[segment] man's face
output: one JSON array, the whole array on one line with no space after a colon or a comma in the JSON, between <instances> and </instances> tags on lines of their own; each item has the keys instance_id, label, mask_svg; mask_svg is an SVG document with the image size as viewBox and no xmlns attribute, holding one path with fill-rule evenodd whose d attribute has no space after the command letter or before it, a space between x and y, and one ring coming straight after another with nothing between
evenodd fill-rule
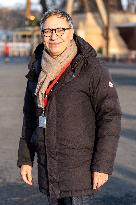
<instances>
[{"instance_id":1,"label":"man's face","mask_svg":"<svg viewBox=\"0 0 136 205\"><path fill-rule=\"evenodd\" d=\"M54 30L52 31L50 36L46 35L46 33L42 34L43 35L44 43L45 48L47 49L50 55L54 58L55 58L61 54L67 47L70 43L70 42L73 38L73 33L74 33L73 29L68 29L64 31L63 34L59 35L56 34ZM70 27L65 17L62 17L54 15L47 18L44 24L43 28L44 30L47 29L66 28L70 28Z\"/></svg>"}]
</instances>

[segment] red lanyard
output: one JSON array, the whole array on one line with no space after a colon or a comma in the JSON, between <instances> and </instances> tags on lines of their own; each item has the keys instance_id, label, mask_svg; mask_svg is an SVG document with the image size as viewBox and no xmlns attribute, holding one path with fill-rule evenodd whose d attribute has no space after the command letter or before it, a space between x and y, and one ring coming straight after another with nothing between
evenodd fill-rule
<instances>
[{"instance_id":1,"label":"red lanyard","mask_svg":"<svg viewBox=\"0 0 136 205\"><path fill-rule=\"evenodd\" d=\"M47 101L48 95L52 89L59 79L63 74L65 71L69 66L71 62L71 61L63 67L61 71L58 75L53 81L50 85L46 90L46 92L45 90L46 95L44 99L44 109L47 105L47 103L48 99Z\"/></svg>"}]
</instances>

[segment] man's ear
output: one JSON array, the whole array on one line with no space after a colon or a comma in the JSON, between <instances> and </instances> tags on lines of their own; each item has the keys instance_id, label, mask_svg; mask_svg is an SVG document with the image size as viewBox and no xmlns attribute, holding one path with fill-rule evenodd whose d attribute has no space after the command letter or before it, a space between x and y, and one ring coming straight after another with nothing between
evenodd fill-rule
<instances>
[{"instance_id":1,"label":"man's ear","mask_svg":"<svg viewBox=\"0 0 136 205\"><path fill-rule=\"evenodd\" d=\"M74 39L73 38L74 33L74 29L72 28L70 31L70 40Z\"/></svg>"},{"instance_id":2,"label":"man's ear","mask_svg":"<svg viewBox=\"0 0 136 205\"><path fill-rule=\"evenodd\" d=\"M44 36L42 31L41 33L41 39L43 43L44 41Z\"/></svg>"}]
</instances>

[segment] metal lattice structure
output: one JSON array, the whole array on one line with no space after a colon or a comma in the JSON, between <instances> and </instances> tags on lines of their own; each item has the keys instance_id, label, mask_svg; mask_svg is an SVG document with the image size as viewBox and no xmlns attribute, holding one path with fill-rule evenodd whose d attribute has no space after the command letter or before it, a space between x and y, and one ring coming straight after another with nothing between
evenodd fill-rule
<instances>
[{"instance_id":1,"label":"metal lattice structure","mask_svg":"<svg viewBox=\"0 0 136 205\"><path fill-rule=\"evenodd\" d=\"M73 11L82 13L83 12L85 11L85 1L89 2L88 3L90 12L94 12L98 11L97 5L95 0L88 1L89 0L73 0ZM66 9L66 8L68 4L68 0L40 0L40 2L39 2L41 5L43 9L43 13L44 12L49 8L57 8ZM123 9L122 5L121 0L110 0L110 6L112 11L119 11L123 10ZM103 0L106 8L107 8L107 0Z\"/></svg>"}]
</instances>

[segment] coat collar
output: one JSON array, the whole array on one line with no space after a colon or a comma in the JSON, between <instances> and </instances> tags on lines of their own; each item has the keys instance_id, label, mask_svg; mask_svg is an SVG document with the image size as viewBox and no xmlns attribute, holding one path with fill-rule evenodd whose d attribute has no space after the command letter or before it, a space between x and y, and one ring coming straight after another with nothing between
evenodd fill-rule
<instances>
[{"instance_id":1,"label":"coat collar","mask_svg":"<svg viewBox=\"0 0 136 205\"><path fill-rule=\"evenodd\" d=\"M86 66L88 62L88 58L91 57L96 57L96 52L92 46L83 39L75 34L74 35L74 39L78 48L78 53L77 55L72 62L70 66L60 79L59 82L53 89L49 96L52 96L53 93L57 92L57 91L68 83L72 81L78 77L80 74L82 68L83 70Z\"/></svg>"},{"instance_id":2,"label":"coat collar","mask_svg":"<svg viewBox=\"0 0 136 205\"><path fill-rule=\"evenodd\" d=\"M59 80L59 82L53 89L52 93L53 93L58 90L61 86L63 86L73 80L79 75L80 75L81 68L85 67L86 66L88 62L88 58L91 57L96 57L96 52L93 47L82 38L75 34L74 35L74 39L78 48L78 52L76 56L73 60L70 66L65 73ZM41 56L39 52L43 52L44 47L42 46L44 45L40 44L41 48L37 53L35 51L36 56L36 60L32 69L30 69L30 70L26 76L29 79L36 82L38 79L39 74L41 70L41 65L40 67L42 53Z\"/></svg>"},{"instance_id":3,"label":"coat collar","mask_svg":"<svg viewBox=\"0 0 136 205\"><path fill-rule=\"evenodd\" d=\"M92 57L96 57L97 55L95 49L87 42L82 38L76 34L74 34L74 39L78 48L80 54L81 53L83 57L84 55L84 58L87 58L91 56Z\"/></svg>"},{"instance_id":4,"label":"coat collar","mask_svg":"<svg viewBox=\"0 0 136 205\"><path fill-rule=\"evenodd\" d=\"M68 74L65 78L64 83L66 83L72 80L77 76L80 74L81 68L86 66L88 62L88 58L91 57L96 57L96 52L92 46L82 38L75 34L74 35L74 39L78 48L78 52L77 56L76 56L71 64L71 68L68 70L70 70Z\"/></svg>"}]
</instances>

